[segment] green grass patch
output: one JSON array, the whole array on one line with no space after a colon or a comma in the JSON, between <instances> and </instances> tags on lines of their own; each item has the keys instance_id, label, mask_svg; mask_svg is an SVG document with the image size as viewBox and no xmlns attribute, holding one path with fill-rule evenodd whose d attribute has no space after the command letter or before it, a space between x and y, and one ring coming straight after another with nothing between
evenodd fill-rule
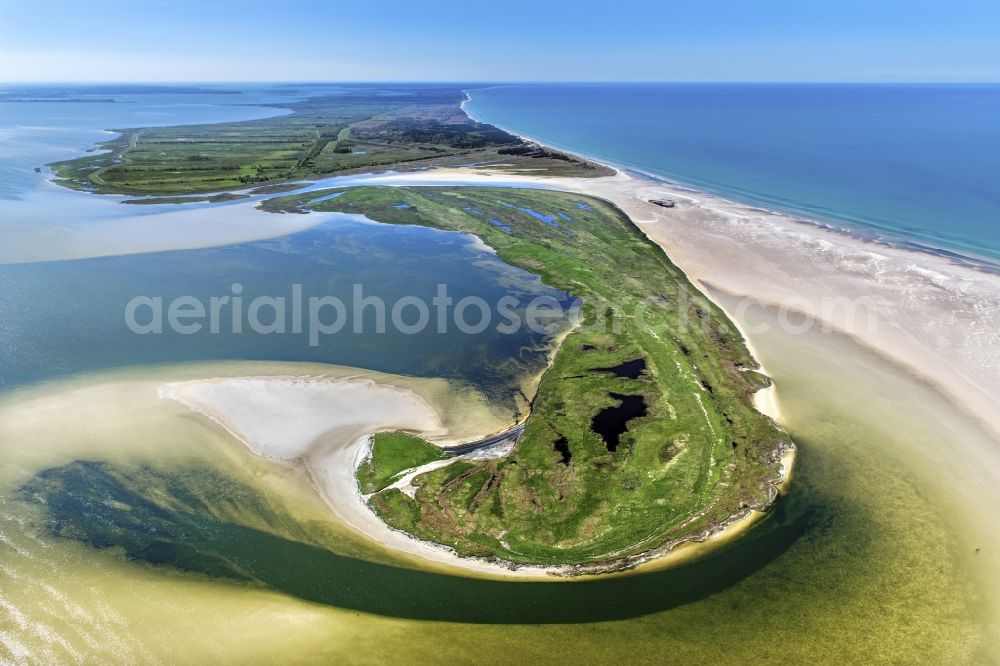
<instances>
[{"instance_id":1,"label":"green grass patch","mask_svg":"<svg viewBox=\"0 0 1000 666\"><path fill-rule=\"evenodd\" d=\"M380 433L374 435L371 455L359 468L357 473L362 489L365 493L372 493L386 488L404 471L441 459L445 455L440 448L418 437L402 432Z\"/></svg>"},{"instance_id":2,"label":"green grass patch","mask_svg":"<svg viewBox=\"0 0 1000 666\"><path fill-rule=\"evenodd\" d=\"M594 175L605 172L595 166L553 151L531 150L530 145L496 127L471 120L458 106L464 97L460 88L382 85L354 87L350 93L322 96L282 106L289 114L266 119L229 123L124 129L112 140L99 144L94 154L49 165L56 174L56 182L71 188L106 193L146 194L170 196L230 190L272 184L342 172L355 172L393 166L492 162L522 165L532 163L536 169L556 170L565 175ZM514 155L500 154L500 150L515 151Z\"/></svg>"}]
</instances>

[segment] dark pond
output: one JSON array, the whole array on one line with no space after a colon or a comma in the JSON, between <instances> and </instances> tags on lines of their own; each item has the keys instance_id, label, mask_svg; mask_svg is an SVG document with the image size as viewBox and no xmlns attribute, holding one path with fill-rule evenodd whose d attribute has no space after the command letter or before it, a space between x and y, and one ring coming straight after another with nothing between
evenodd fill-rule
<instances>
[{"instance_id":1,"label":"dark pond","mask_svg":"<svg viewBox=\"0 0 1000 666\"><path fill-rule=\"evenodd\" d=\"M619 446L621 434L627 430L629 420L647 415L647 408L644 397L640 395L626 395L612 392L608 395L621 402L618 406L605 408L594 416L591 423L591 429L601 435L609 451L614 452Z\"/></svg>"},{"instance_id":2,"label":"dark pond","mask_svg":"<svg viewBox=\"0 0 1000 666\"><path fill-rule=\"evenodd\" d=\"M643 358L631 359L613 367L599 368L594 369L595 372L609 372L618 377L632 379L637 379L646 368L646 363Z\"/></svg>"}]
</instances>

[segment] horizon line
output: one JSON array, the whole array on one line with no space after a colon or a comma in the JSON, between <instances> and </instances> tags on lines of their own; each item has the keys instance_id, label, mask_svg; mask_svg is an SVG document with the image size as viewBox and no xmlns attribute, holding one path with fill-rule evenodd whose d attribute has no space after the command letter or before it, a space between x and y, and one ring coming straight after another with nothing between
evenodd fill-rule
<instances>
[{"instance_id":1,"label":"horizon line","mask_svg":"<svg viewBox=\"0 0 1000 666\"><path fill-rule=\"evenodd\" d=\"M348 79L340 80L300 79L273 80L263 79L158 80L74 80L39 79L35 80L16 80L0 81L0 85L33 85L37 84L74 85L226 85L249 84L299 85L364 84L478 85L599 85L714 84L775 85L999 85L1000 80L887 80L867 81L847 80L788 80L664 79L600 80L577 80L555 79L520 80L516 79L490 80L470 80L452 79L446 80L416 79Z\"/></svg>"}]
</instances>

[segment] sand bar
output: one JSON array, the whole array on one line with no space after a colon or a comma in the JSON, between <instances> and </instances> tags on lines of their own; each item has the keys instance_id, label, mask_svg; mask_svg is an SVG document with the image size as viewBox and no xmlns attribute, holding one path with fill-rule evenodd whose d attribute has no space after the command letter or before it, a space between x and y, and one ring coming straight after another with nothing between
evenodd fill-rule
<instances>
[{"instance_id":1,"label":"sand bar","mask_svg":"<svg viewBox=\"0 0 1000 666\"><path fill-rule=\"evenodd\" d=\"M215 421L254 452L275 461L300 467L311 479L337 519L383 547L418 557L422 560L478 574L543 578L559 568L527 567L516 569L483 560L459 557L450 549L420 540L387 526L369 507L357 483L355 471L368 454L371 434L389 430L408 430L441 445L463 442L469 432L451 431L445 424L444 417L418 389L393 380L389 374L376 379L352 377L274 376L222 377L162 384L160 396L175 401Z\"/></svg>"}]
</instances>

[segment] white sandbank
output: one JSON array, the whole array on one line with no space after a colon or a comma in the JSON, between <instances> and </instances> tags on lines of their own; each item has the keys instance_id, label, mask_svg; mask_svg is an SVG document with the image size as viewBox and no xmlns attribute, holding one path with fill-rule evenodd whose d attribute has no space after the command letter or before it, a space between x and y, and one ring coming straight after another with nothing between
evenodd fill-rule
<instances>
[{"instance_id":1,"label":"white sandbank","mask_svg":"<svg viewBox=\"0 0 1000 666\"><path fill-rule=\"evenodd\" d=\"M284 464L294 465L306 472L338 520L379 545L433 563L483 575L543 578L561 568L524 567L515 569L483 560L459 557L450 549L417 539L385 524L368 505L356 481L356 470L368 454L370 434L388 430L408 430L439 444L454 443L469 438L468 426L476 426L474 421L450 429L441 410L430 403L434 396L420 394L420 384L397 380L391 375L359 377L271 376L225 377L167 383L160 386L160 396L176 401L216 422L257 454ZM480 428L491 420L479 417Z\"/></svg>"},{"instance_id":2,"label":"white sandbank","mask_svg":"<svg viewBox=\"0 0 1000 666\"><path fill-rule=\"evenodd\" d=\"M168 383L161 387L161 397L172 399L214 420L243 442L257 454L287 463L315 458L315 441L332 432L337 433L339 439L352 442L377 430L402 429L417 431L429 439L447 434L440 418L433 408L415 392L362 378L272 377L231 377Z\"/></svg>"}]
</instances>

